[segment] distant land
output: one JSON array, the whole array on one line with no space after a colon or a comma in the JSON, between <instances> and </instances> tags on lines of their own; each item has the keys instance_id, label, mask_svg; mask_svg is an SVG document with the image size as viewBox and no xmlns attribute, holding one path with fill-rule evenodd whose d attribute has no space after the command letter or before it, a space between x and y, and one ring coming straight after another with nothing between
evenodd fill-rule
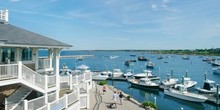
<instances>
[{"instance_id":1,"label":"distant land","mask_svg":"<svg viewBox=\"0 0 220 110\"><path fill-rule=\"evenodd\" d=\"M220 56L220 48L215 48L210 49L178 49L162 50L141 50L129 49L109 50L63 50L66 51L88 51L90 53L92 51L113 51L111 52L118 51L122 51L133 52L131 53L136 52L140 52L154 54L171 54L186 55L195 55L210 56Z\"/></svg>"},{"instance_id":2,"label":"distant land","mask_svg":"<svg viewBox=\"0 0 220 110\"><path fill-rule=\"evenodd\" d=\"M214 48L216 49L211 48L213 49L178 49L162 50L128 50L130 49L124 50L106 50L109 51L121 51L136 52L145 52L153 54L171 54L186 55L196 55L211 56L220 56L220 48ZM104 50L95 50L98 51L106 51Z\"/></svg>"}]
</instances>

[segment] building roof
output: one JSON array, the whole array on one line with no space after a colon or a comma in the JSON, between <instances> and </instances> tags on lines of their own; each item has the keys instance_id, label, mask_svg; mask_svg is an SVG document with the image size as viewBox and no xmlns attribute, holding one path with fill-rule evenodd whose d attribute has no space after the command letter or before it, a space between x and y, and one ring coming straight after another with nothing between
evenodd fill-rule
<instances>
[{"instance_id":1,"label":"building roof","mask_svg":"<svg viewBox=\"0 0 220 110\"><path fill-rule=\"evenodd\" d=\"M33 32L27 31L29 30L22 29L18 27L14 26L10 24L8 24L0 23L0 40L1 46L8 46L25 47L46 47L53 48L51 47L58 48L64 48L71 47L73 46L68 44L49 38L44 36Z\"/></svg>"}]
</instances>

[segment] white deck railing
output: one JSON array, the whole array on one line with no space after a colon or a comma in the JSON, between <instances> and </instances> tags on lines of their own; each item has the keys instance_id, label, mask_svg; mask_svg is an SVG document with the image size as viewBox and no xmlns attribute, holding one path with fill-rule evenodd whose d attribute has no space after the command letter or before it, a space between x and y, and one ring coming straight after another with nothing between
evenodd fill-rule
<instances>
[{"instance_id":1,"label":"white deck railing","mask_svg":"<svg viewBox=\"0 0 220 110\"><path fill-rule=\"evenodd\" d=\"M54 76L48 76L48 81L47 79L48 83L46 84L48 84L48 88L55 87L56 85L56 75L52 75Z\"/></svg>"},{"instance_id":2,"label":"white deck railing","mask_svg":"<svg viewBox=\"0 0 220 110\"><path fill-rule=\"evenodd\" d=\"M44 89L45 87L45 77L42 75L32 70L24 65L22 65L22 78L29 82L34 84Z\"/></svg>"},{"instance_id":3,"label":"white deck railing","mask_svg":"<svg viewBox=\"0 0 220 110\"><path fill-rule=\"evenodd\" d=\"M45 105L45 96L40 97L29 101L28 102L28 110L35 110L40 108Z\"/></svg>"},{"instance_id":4,"label":"white deck railing","mask_svg":"<svg viewBox=\"0 0 220 110\"><path fill-rule=\"evenodd\" d=\"M13 78L17 78L18 76L18 64L9 64L5 65L0 65L0 80L9 79Z\"/></svg>"},{"instance_id":5,"label":"white deck railing","mask_svg":"<svg viewBox=\"0 0 220 110\"><path fill-rule=\"evenodd\" d=\"M48 95L48 103L50 103L56 100L56 93L52 93Z\"/></svg>"},{"instance_id":6,"label":"white deck railing","mask_svg":"<svg viewBox=\"0 0 220 110\"><path fill-rule=\"evenodd\" d=\"M84 74L80 74L79 76L78 74L78 82L80 82L84 80L85 78L84 79Z\"/></svg>"},{"instance_id":7,"label":"white deck railing","mask_svg":"<svg viewBox=\"0 0 220 110\"><path fill-rule=\"evenodd\" d=\"M48 58L39 58L38 62L39 60L39 67L40 69L49 68L50 66L50 59Z\"/></svg>"}]
</instances>

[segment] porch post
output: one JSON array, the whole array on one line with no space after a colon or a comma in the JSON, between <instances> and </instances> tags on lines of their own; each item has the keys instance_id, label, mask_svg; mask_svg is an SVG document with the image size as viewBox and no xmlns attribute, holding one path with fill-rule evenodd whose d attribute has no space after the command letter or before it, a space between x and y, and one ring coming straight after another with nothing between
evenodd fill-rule
<instances>
[{"instance_id":1,"label":"porch post","mask_svg":"<svg viewBox=\"0 0 220 110\"><path fill-rule=\"evenodd\" d=\"M15 51L15 62L18 61L20 61L20 55L21 57L20 52L20 48L16 48Z\"/></svg>"},{"instance_id":2,"label":"porch post","mask_svg":"<svg viewBox=\"0 0 220 110\"><path fill-rule=\"evenodd\" d=\"M35 70L38 70L39 68L39 62L38 57L39 59L38 49L37 48L33 48L33 51L32 56L33 60L35 63Z\"/></svg>"},{"instance_id":3,"label":"porch post","mask_svg":"<svg viewBox=\"0 0 220 110\"><path fill-rule=\"evenodd\" d=\"M56 76L56 88L57 86L56 95L56 100L59 99L59 94L60 86L60 82L59 69L59 61L60 53L61 49L56 48L55 50L54 48L54 58L53 56L54 60L54 72Z\"/></svg>"},{"instance_id":4,"label":"porch post","mask_svg":"<svg viewBox=\"0 0 220 110\"><path fill-rule=\"evenodd\" d=\"M50 48L49 50L48 57L50 61L50 67L51 69L53 65L52 64L53 52L54 52L53 49Z\"/></svg>"}]
</instances>

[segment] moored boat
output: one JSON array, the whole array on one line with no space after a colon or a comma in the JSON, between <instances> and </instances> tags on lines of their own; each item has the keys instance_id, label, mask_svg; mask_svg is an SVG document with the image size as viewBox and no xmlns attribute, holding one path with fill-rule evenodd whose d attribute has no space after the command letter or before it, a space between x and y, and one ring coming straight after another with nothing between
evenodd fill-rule
<instances>
[{"instance_id":1,"label":"moored boat","mask_svg":"<svg viewBox=\"0 0 220 110\"><path fill-rule=\"evenodd\" d=\"M164 90L164 94L170 96L184 100L188 101L202 103L200 102L205 102L208 98L204 96L199 94L193 93L188 92L184 85L180 85L176 88L178 89L172 89L172 88Z\"/></svg>"},{"instance_id":2,"label":"moored boat","mask_svg":"<svg viewBox=\"0 0 220 110\"><path fill-rule=\"evenodd\" d=\"M215 81L209 80L208 79L204 81L204 83L203 88L201 88L197 87L196 90L201 93L210 94L212 94L216 92L217 90L217 88L215 86Z\"/></svg>"},{"instance_id":3,"label":"moored boat","mask_svg":"<svg viewBox=\"0 0 220 110\"><path fill-rule=\"evenodd\" d=\"M126 73L123 74L124 77L129 77L133 76L133 72L134 74L133 70L129 69L128 69Z\"/></svg>"},{"instance_id":4,"label":"moored boat","mask_svg":"<svg viewBox=\"0 0 220 110\"><path fill-rule=\"evenodd\" d=\"M148 70L144 70L142 71L144 72L133 75L136 79L144 78L148 78L152 80L157 80L161 78L156 76L155 77L152 73L152 71Z\"/></svg>"},{"instance_id":5,"label":"moored boat","mask_svg":"<svg viewBox=\"0 0 220 110\"><path fill-rule=\"evenodd\" d=\"M92 75L92 80L97 81L99 81L106 80L109 76L108 72L104 71L105 72L101 72L97 75Z\"/></svg>"},{"instance_id":6,"label":"moored boat","mask_svg":"<svg viewBox=\"0 0 220 110\"><path fill-rule=\"evenodd\" d=\"M144 57L146 56L139 56L138 59L138 61L148 61L150 60Z\"/></svg>"},{"instance_id":7,"label":"moored boat","mask_svg":"<svg viewBox=\"0 0 220 110\"><path fill-rule=\"evenodd\" d=\"M119 69L113 69L113 71L114 72L110 73L110 77L115 77L119 77L123 75L123 72ZM112 75L113 75L114 76L112 76Z\"/></svg>"},{"instance_id":8,"label":"moored boat","mask_svg":"<svg viewBox=\"0 0 220 110\"><path fill-rule=\"evenodd\" d=\"M159 84L156 83L152 81L148 78L142 78L138 80L134 79L130 79L129 81L131 84L131 86L143 89L159 89Z\"/></svg>"},{"instance_id":9,"label":"moored boat","mask_svg":"<svg viewBox=\"0 0 220 110\"><path fill-rule=\"evenodd\" d=\"M149 62L146 63L146 68L148 68L152 69L157 65L154 63L149 61Z\"/></svg>"},{"instance_id":10,"label":"moored boat","mask_svg":"<svg viewBox=\"0 0 220 110\"><path fill-rule=\"evenodd\" d=\"M182 83L180 84L175 84L174 87L175 88L179 87L180 85L184 85L186 89L190 89L194 87L197 83L196 81L192 81L191 78L185 77L182 78Z\"/></svg>"},{"instance_id":11,"label":"moored boat","mask_svg":"<svg viewBox=\"0 0 220 110\"><path fill-rule=\"evenodd\" d=\"M176 78L172 78L170 74L167 74L167 79L162 81L161 82L162 85L169 86L176 84L178 81L178 79Z\"/></svg>"},{"instance_id":12,"label":"moored boat","mask_svg":"<svg viewBox=\"0 0 220 110\"><path fill-rule=\"evenodd\" d=\"M220 74L220 67L215 67L217 68L212 68L213 72L213 73Z\"/></svg>"}]
</instances>

